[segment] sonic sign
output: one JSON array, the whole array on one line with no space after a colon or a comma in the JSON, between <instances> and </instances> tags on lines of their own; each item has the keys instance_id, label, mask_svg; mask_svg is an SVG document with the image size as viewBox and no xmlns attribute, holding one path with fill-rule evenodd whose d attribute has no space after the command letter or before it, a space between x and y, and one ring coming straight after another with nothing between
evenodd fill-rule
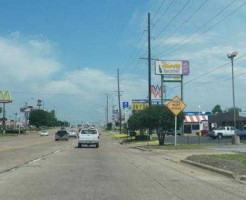
<instances>
[{"instance_id":1,"label":"sonic sign","mask_svg":"<svg viewBox=\"0 0 246 200\"><path fill-rule=\"evenodd\" d=\"M185 61L156 61L155 64L155 71L156 75L188 75L189 73L189 61L183 60Z\"/></svg>"}]
</instances>

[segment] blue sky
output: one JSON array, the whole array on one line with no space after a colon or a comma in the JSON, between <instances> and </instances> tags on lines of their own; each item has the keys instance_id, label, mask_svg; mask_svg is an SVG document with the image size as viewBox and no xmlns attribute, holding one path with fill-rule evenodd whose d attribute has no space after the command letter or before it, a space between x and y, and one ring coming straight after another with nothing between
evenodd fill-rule
<instances>
[{"instance_id":1,"label":"blue sky","mask_svg":"<svg viewBox=\"0 0 246 200\"><path fill-rule=\"evenodd\" d=\"M15 101L7 107L7 116L11 116L27 101L34 106L36 99L44 99L46 109L56 109L59 118L74 121L96 121L105 119L106 92L110 94L110 107L117 104L116 93L116 71L119 66L121 72L122 100L127 101L138 98L147 98L147 63L139 57L146 57L147 43L147 13L151 12L152 44L152 54L154 58L179 60L184 59L190 61L190 75L185 78L185 82L193 80L185 85L184 95L188 110L197 110L200 104L202 110L210 111L214 105L219 104L225 109L232 106L230 74L231 69L229 64L205 76L202 75L228 62L226 54L234 50L238 51L240 56L245 54L246 29L245 25L246 13L245 0L99 0L95 1L85 0L71 0L33 1L29 0L15 1L6 1L1 1L0 12L0 68L3 73L0 82L3 90L11 90ZM245 99L244 81L246 72L245 63L246 57L241 57L235 64L236 88L236 104L246 110ZM167 96L171 98L179 94L179 84L168 84ZM153 62L152 79L153 84L159 84L160 78L154 74L154 64ZM177 48L172 46L179 44ZM189 18L194 11L195 13Z\"/></svg>"}]
</instances>

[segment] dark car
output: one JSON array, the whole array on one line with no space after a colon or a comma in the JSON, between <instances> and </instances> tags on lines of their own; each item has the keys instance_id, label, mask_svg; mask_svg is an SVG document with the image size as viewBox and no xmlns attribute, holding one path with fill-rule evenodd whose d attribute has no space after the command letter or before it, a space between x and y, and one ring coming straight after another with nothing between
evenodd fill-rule
<instances>
[{"instance_id":1,"label":"dark car","mask_svg":"<svg viewBox=\"0 0 246 200\"><path fill-rule=\"evenodd\" d=\"M60 130L56 132L55 137L55 141L61 140L65 140L68 141L69 135L67 131L65 130Z\"/></svg>"},{"instance_id":2,"label":"dark car","mask_svg":"<svg viewBox=\"0 0 246 200\"><path fill-rule=\"evenodd\" d=\"M169 136L170 135L174 136L175 134L175 130L172 129L170 130L165 134ZM179 130L177 130L177 136L181 136L181 131Z\"/></svg>"}]
</instances>

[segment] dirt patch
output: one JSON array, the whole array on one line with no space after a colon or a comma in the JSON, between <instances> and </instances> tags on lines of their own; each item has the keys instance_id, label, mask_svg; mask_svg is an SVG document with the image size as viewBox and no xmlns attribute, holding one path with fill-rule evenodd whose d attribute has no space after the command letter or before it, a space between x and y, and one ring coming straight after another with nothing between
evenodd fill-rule
<instances>
[{"instance_id":1,"label":"dirt patch","mask_svg":"<svg viewBox=\"0 0 246 200\"><path fill-rule=\"evenodd\" d=\"M218 168L226 170L231 171L236 174L241 175L246 175L246 166L241 163L240 161L230 160L226 160L214 157L210 155L194 155L187 157L187 159L198 163L204 164Z\"/></svg>"}]
</instances>

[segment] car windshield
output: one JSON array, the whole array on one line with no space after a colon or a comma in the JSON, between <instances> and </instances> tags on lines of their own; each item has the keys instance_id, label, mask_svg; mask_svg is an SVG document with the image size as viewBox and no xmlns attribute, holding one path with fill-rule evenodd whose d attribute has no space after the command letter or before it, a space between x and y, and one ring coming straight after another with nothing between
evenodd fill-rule
<instances>
[{"instance_id":1,"label":"car windshield","mask_svg":"<svg viewBox=\"0 0 246 200\"><path fill-rule=\"evenodd\" d=\"M44 130L40 132L45 133L48 131Z\"/></svg>"},{"instance_id":2,"label":"car windshield","mask_svg":"<svg viewBox=\"0 0 246 200\"><path fill-rule=\"evenodd\" d=\"M95 130L82 130L82 132L80 133L85 134L97 134L97 131Z\"/></svg>"}]
</instances>

